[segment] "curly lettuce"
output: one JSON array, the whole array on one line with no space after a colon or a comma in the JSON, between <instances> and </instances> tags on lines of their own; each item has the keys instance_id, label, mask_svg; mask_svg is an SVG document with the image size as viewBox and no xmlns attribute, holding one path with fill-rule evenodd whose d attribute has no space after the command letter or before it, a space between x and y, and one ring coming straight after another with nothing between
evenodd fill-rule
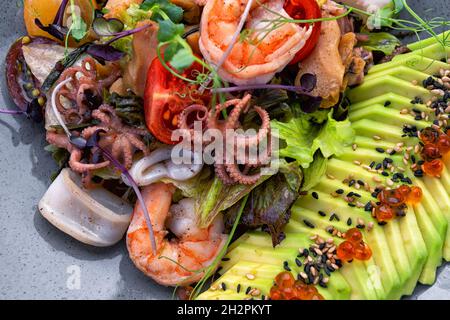
<instances>
[{"instance_id":1,"label":"curly lettuce","mask_svg":"<svg viewBox=\"0 0 450 320\"><path fill-rule=\"evenodd\" d=\"M287 122L282 122L275 120L271 120L271 127L273 131L273 135L283 141L285 146L279 149L279 157L295 159L298 164L303 168L308 168L314 160L314 154L319 150L326 159L334 155L340 155L344 147L351 145L353 143L355 134L348 119L341 121L334 120L332 116L333 111L329 111L325 124L319 125L311 120L311 116L307 117L296 117Z\"/></svg>"}]
</instances>

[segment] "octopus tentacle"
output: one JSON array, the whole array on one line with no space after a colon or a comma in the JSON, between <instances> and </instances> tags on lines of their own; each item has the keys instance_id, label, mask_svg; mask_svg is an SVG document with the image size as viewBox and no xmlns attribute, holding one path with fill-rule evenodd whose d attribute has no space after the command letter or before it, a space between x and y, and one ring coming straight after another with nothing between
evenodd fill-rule
<instances>
[{"instance_id":1,"label":"octopus tentacle","mask_svg":"<svg viewBox=\"0 0 450 320\"><path fill-rule=\"evenodd\" d=\"M149 153L148 147L145 144L145 143L133 134L127 133L125 133L125 135L129 141L133 146L139 150L140 150L147 156Z\"/></svg>"},{"instance_id":2,"label":"octopus tentacle","mask_svg":"<svg viewBox=\"0 0 450 320\"><path fill-rule=\"evenodd\" d=\"M228 173L224 164L216 164L215 167L215 172L219 179L226 185L232 185L236 184L236 182Z\"/></svg>"},{"instance_id":3,"label":"octopus tentacle","mask_svg":"<svg viewBox=\"0 0 450 320\"><path fill-rule=\"evenodd\" d=\"M238 164L236 163L232 163L230 164L226 164L225 166L228 173L231 178L235 181L241 184L250 185L257 183L261 177L261 173L259 172L255 174L251 175L245 172L241 171Z\"/></svg>"}]
</instances>

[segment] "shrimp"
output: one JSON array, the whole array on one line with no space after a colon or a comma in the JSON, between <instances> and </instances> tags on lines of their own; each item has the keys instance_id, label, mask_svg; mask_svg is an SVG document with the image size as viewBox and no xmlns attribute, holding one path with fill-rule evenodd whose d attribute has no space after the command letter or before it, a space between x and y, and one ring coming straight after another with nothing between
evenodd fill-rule
<instances>
[{"instance_id":1,"label":"shrimp","mask_svg":"<svg viewBox=\"0 0 450 320\"><path fill-rule=\"evenodd\" d=\"M130 226L127 233L127 246L130 257L138 269L161 285L170 286L185 286L199 281L204 276L204 271L218 255L225 244L227 237L223 232L224 226L222 217L218 216L208 228L198 228L194 208L194 201L190 199L183 199L178 203L172 205L172 198L175 188L172 184L156 183L143 188L142 194L152 221L156 242L156 254L153 254L152 248L149 238L149 231L140 204L136 204ZM168 238L169 232L175 237Z\"/></svg>"},{"instance_id":2,"label":"shrimp","mask_svg":"<svg viewBox=\"0 0 450 320\"><path fill-rule=\"evenodd\" d=\"M262 0L254 1L245 25L245 30L248 37L236 41L230 54L221 66L221 60L229 45L233 45L233 35L236 31L245 7L249 0L208 0L202 14L199 45L204 58L211 64L218 67L218 74L225 80L238 85L255 84L264 84L270 81L276 73L284 69L294 57L304 46L311 34L312 26L302 27L294 23L279 22L280 16L290 18L283 8L285 0Z\"/></svg>"}]
</instances>

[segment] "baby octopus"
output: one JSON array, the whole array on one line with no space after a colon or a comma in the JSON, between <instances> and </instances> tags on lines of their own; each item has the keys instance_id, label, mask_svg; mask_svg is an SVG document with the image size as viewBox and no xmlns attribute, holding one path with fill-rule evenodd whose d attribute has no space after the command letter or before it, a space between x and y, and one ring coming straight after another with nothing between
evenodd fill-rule
<instances>
[{"instance_id":1,"label":"baby octopus","mask_svg":"<svg viewBox=\"0 0 450 320\"><path fill-rule=\"evenodd\" d=\"M81 66L76 66L66 69L62 74L59 83L71 78L71 80L60 89L56 96L56 106L58 110L62 115L67 123L72 124L79 124L91 118L91 109L97 106L91 106L87 95L91 95L93 98L102 96L103 89L111 86L120 74L120 68L114 64L108 64L109 74L106 78L100 79L96 67L96 63L93 58L87 57L82 61Z\"/></svg>"},{"instance_id":2,"label":"baby octopus","mask_svg":"<svg viewBox=\"0 0 450 320\"><path fill-rule=\"evenodd\" d=\"M87 140L95 133L99 130L103 132L100 136L99 145L110 152L114 158L121 162L127 169L131 168L133 155L136 150L142 151L146 156L150 152L141 138L147 134L147 130L131 127L124 125L112 107L107 105L103 105L92 112L92 118L100 121L99 125L88 127L81 132L81 137ZM85 186L90 186L92 175L92 171L104 168L110 166L110 161L99 161L101 155L99 151L93 148L89 155L85 155L83 151L70 143L66 135L53 132L47 132L47 140L49 143L68 150L71 154L69 164L73 171L83 174L83 182Z\"/></svg>"},{"instance_id":3,"label":"baby octopus","mask_svg":"<svg viewBox=\"0 0 450 320\"><path fill-rule=\"evenodd\" d=\"M226 130L233 130L233 152L239 149L245 151L244 159L237 154L232 154L230 160L229 150L224 150L223 158L219 159L216 153L215 171L217 175L225 184L229 185L238 183L251 185L257 182L261 176L260 172L252 174L249 173L252 168L260 167L269 162L271 155L271 147L270 120L268 113L260 107L256 106L250 107L251 94L247 94L241 99L234 99L217 106L210 111L207 121L207 125L208 129L216 129L222 132L225 146L231 142L226 140L227 135ZM255 135L249 135L238 132L242 127L239 121L239 117L244 113L248 112L252 108L261 119L261 126ZM221 120L220 116L223 110L227 109L233 107L225 120ZM252 159L252 153L256 151L259 153L257 159ZM240 167L240 163L244 167L242 171Z\"/></svg>"}]
</instances>

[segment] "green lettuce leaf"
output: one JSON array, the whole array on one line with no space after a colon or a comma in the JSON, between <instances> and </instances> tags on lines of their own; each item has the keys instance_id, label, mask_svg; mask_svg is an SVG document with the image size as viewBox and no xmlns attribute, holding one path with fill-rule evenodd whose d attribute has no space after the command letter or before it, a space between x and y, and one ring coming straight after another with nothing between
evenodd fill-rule
<instances>
[{"instance_id":1,"label":"green lettuce leaf","mask_svg":"<svg viewBox=\"0 0 450 320\"><path fill-rule=\"evenodd\" d=\"M332 111L329 111L326 123L323 125L319 125L312 120L311 116L305 118L304 116L295 118L286 123L275 120L271 120L271 127L273 130L273 135L284 141L286 147L280 148L279 153L280 157L295 159L302 168L308 168L313 161L315 152L320 150L324 157L328 158L334 154L340 155L344 146L351 145L354 139L354 132L348 119L341 121L336 121L332 116Z\"/></svg>"},{"instance_id":2,"label":"green lettuce leaf","mask_svg":"<svg viewBox=\"0 0 450 320\"><path fill-rule=\"evenodd\" d=\"M379 32L377 33L368 33L364 35L367 35L369 40L363 43L363 47L367 50L372 51L380 51L387 55L392 54L396 47L402 45L399 39L393 35L389 33L385 32Z\"/></svg>"},{"instance_id":3,"label":"green lettuce leaf","mask_svg":"<svg viewBox=\"0 0 450 320\"><path fill-rule=\"evenodd\" d=\"M205 168L199 175L187 181L182 182L178 181L173 181L169 179L165 179L164 182L168 183L172 183L181 190L184 197L194 198L195 202L195 211L200 220L200 226L204 227L209 225L220 212L228 209L238 202L259 185L271 176L262 176L260 180L254 185L242 185L240 184L229 186L224 185L218 177L212 174L212 172L209 168Z\"/></svg>"},{"instance_id":4,"label":"green lettuce leaf","mask_svg":"<svg viewBox=\"0 0 450 320\"><path fill-rule=\"evenodd\" d=\"M303 174L304 178L303 180L302 191L308 191L317 185L320 181L322 177L326 172L328 159L324 157L320 151L317 151L314 156L314 160L311 165L307 168L303 170Z\"/></svg>"}]
</instances>

